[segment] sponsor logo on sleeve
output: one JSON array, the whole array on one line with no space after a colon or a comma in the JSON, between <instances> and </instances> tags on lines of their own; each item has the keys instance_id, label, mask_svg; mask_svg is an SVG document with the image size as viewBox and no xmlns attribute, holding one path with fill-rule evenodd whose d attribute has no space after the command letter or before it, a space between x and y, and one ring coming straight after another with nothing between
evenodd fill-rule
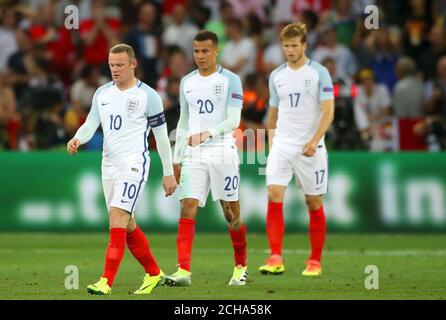
<instances>
[{"instance_id":1,"label":"sponsor logo on sleeve","mask_svg":"<svg viewBox=\"0 0 446 320\"><path fill-rule=\"evenodd\" d=\"M240 94L236 93L232 93L232 98L237 99L243 100L243 96Z\"/></svg>"}]
</instances>

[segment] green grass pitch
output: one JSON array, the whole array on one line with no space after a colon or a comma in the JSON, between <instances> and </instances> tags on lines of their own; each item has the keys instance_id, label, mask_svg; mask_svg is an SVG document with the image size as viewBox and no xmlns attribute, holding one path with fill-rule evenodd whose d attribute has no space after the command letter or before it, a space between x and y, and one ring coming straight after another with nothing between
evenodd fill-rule
<instances>
[{"instance_id":1,"label":"green grass pitch","mask_svg":"<svg viewBox=\"0 0 446 320\"><path fill-rule=\"evenodd\" d=\"M0 233L0 299L88 299L92 300L117 299L145 299L156 300L167 299L184 300L193 299L206 300L243 299L247 300L304 299L446 299L446 234L425 235L389 234L328 234L323 259L323 275L319 278L306 278L300 275L304 267L303 261L308 258L308 238L306 234L285 234L284 246L285 272L282 276L263 276L257 270L268 255L266 234L248 234L248 257L249 283L243 287L229 287L227 283L232 273L233 255L229 234L209 234L197 232L195 236L192 260L192 287L157 287L151 296L134 296L130 294L140 286L144 274L142 269L127 249L114 284L112 295L105 297L89 296L86 291L86 286L97 281L102 271L108 237L108 233ZM154 255L165 273L173 273L176 269L176 233L152 234L146 232ZM65 289L65 267L73 264L79 269L79 289ZM367 275L364 268L369 265L375 265L379 271L379 290L367 290L364 285Z\"/></svg>"}]
</instances>

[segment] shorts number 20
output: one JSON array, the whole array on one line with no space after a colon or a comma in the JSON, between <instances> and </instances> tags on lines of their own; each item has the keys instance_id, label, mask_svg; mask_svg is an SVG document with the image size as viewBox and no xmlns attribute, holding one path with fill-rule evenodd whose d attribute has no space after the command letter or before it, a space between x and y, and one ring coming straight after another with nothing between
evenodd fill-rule
<instances>
[{"instance_id":1,"label":"shorts number 20","mask_svg":"<svg viewBox=\"0 0 446 320\"><path fill-rule=\"evenodd\" d=\"M232 179L230 176L226 176L225 179L226 185L224 189L226 191L231 191L231 188L232 186L232 190L236 190L238 186L239 180L238 176L234 176Z\"/></svg>"}]
</instances>

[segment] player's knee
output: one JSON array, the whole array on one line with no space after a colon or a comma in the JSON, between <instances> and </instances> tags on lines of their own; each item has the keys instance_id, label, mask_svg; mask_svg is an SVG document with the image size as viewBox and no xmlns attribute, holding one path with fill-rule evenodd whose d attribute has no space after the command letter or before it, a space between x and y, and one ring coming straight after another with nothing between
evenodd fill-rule
<instances>
[{"instance_id":1,"label":"player's knee","mask_svg":"<svg viewBox=\"0 0 446 320\"><path fill-rule=\"evenodd\" d=\"M131 218L127 226L127 233L131 233L132 232L136 229L136 221L132 218Z\"/></svg>"},{"instance_id":2,"label":"player's knee","mask_svg":"<svg viewBox=\"0 0 446 320\"><path fill-rule=\"evenodd\" d=\"M194 219L196 215L197 211L197 205L196 201L193 201L183 200L181 206L181 218L192 219Z\"/></svg>"},{"instance_id":3,"label":"player's knee","mask_svg":"<svg viewBox=\"0 0 446 320\"><path fill-rule=\"evenodd\" d=\"M240 209L239 202L237 201L235 202L221 201L221 203L224 215L226 220L230 225L234 223L236 221L240 219Z\"/></svg>"},{"instance_id":4,"label":"player's knee","mask_svg":"<svg viewBox=\"0 0 446 320\"><path fill-rule=\"evenodd\" d=\"M284 195L282 191L278 189L273 187L269 187L268 190L268 199L270 202L274 202L278 203L283 202L283 199Z\"/></svg>"},{"instance_id":5,"label":"player's knee","mask_svg":"<svg viewBox=\"0 0 446 320\"><path fill-rule=\"evenodd\" d=\"M322 200L318 198L308 197L305 198L306 205L309 211L315 211L319 209L322 205Z\"/></svg>"},{"instance_id":6,"label":"player's knee","mask_svg":"<svg viewBox=\"0 0 446 320\"><path fill-rule=\"evenodd\" d=\"M229 225L232 230L238 230L242 227L244 223L242 219L239 217L237 218L236 218L229 222Z\"/></svg>"},{"instance_id":7,"label":"player's knee","mask_svg":"<svg viewBox=\"0 0 446 320\"><path fill-rule=\"evenodd\" d=\"M109 220L110 228L127 228L128 225L131 217L131 215L127 212L121 209L115 208L110 208L109 215Z\"/></svg>"}]
</instances>

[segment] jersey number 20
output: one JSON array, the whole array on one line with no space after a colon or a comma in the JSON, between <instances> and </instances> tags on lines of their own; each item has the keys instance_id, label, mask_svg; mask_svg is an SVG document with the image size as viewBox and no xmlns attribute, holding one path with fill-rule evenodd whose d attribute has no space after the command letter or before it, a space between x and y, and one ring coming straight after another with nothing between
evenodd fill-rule
<instances>
[{"instance_id":1,"label":"jersey number 20","mask_svg":"<svg viewBox=\"0 0 446 320\"><path fill-rule=\"evenodd\" d=\"M207 99L207 100L204 101L200 99L200 100L197 101L197 103L199 106L199 113L201 114L208 113L212 113L214 109L214 107L211 101Z\"/></svg>"}]
</instances>

